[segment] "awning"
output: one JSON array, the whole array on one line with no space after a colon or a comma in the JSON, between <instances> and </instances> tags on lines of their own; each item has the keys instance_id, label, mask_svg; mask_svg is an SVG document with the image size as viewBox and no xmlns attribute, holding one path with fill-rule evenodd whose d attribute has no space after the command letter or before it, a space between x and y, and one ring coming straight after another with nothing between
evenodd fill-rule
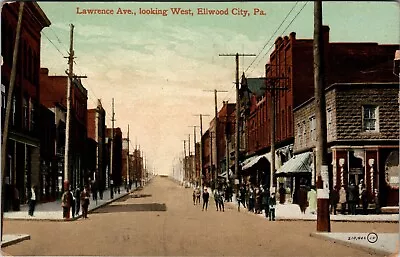
<instances>
[{"instance_id":1,"label":"awning","mask_svg":"<svg viewBox=\"0 0 400 257\"><path fill-rule=\"evenodd\" d=\"M271 158L269 157L268 158L268 154L270 156L270 153L268 153L263 155L257 156L254 158L249 162L242 167L242 170L246 170L250 168L256 164L262 159L263 159L263 158L268 160L269 162Z\"/></svg>"},{"instance_id":2,"label":"awning","mask_svg":"<svg viewBox=\"0 0 400 257\"><path fill-rule=\"evenodd\" d=\"M233 177L233 173L231 169L229 169L229 177L232 178ZM224 172L223 173L219 175L219 177L223 177L226 178L226 171Z\"/></svg>"},{"instance_id":3,"label":"awning","mask_svg":"<svg viewBox=\"0 0 400 257\"><path fill-rule=\"evenodd\" d=\"M311 152L306 152L295 156L285 163L284 163L282 167L279 168L275 174L276 175L281 175L297 173L305 173L312 172L311 163L312 163L311 156Z\"/></svg>"}]
</instances>

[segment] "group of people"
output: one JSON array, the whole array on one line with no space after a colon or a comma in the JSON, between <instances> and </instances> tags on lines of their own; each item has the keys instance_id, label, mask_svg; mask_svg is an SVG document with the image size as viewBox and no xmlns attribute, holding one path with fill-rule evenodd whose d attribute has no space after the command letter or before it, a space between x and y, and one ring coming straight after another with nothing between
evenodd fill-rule
<instances>
[{"instance_id":1,"label":"group of people","mask_svg":"<svg viewBox=\"0 0 400 257\"><path fill-rule=\"evenodd\" d=\"M77 187L73 194L73 191L69 188L64 192L61 198L61 205L63 209L63 218L65 219L69 219L72 212L72 218L79 215L80 207L82 207L82 217L87 220L88 209L90 202L90 190L89 186L85 186L82 191L80 187Z\"/></svg>"},{"instance_id":2,"label":"group of people","mask_svg":"<svg viewBox=\"0 0 400 257\"><path fill-rule=\"evenodd\" d=\"M196 187L193 191L192 198L193 196L193 205L200 205L201 199L203 200L202 211L206 210L207 212L208 208L209 198L210 195L207 189L208 188L204 188L202 193L200 187ZM215 199L216 210L224 212L224 200L225 202L224 192L221 187L219 188L214 190L213 193L214 201Z\"/></svg>"},{"instance_id":3,"label":"group of people","mask_svg":"<svg viewBox=\"0 0 400 257\"><path fill-rule=\"evenodd\" d=\"M330 199L330 206L331 213L336 215L338 205L340 204L341 213L346 215L346 211L352 215L357 215L357 206L362 208L362 214L367 215L369 202L368 201L368 193L364 181L361 179L359 184L357 186L352 180L346 190L344 186L340 186L340 190L337 185L331 192ZM375 188L374 194L375 212L380 214L380 208L377 190Z\"/></svg>"},{"instance_id":4,"label":"group of people","mask_svg":"<svg viewBox=\"0 0 400 257\"><path fill-rule=\"evenodd\" d=\"M274 192L270 193L269 189L265 186L258 186L254 187L253 185L245 185L247 186L240 185L238 193L238 209L240 209L240 203L243 207L249 209L247 210L256 214L261 214L263 209L265 213L265 217L270 219L268 220L275 220L276 197Z\"/></svg>"}]
</instances>

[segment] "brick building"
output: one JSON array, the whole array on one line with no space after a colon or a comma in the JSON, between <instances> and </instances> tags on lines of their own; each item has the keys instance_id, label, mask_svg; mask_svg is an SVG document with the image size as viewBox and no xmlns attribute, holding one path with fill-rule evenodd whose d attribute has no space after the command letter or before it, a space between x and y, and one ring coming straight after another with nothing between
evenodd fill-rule
<instances>
[{"instance_id":1,"label":"brick building","mask_svg":"<svg viewBox=\"0 0 400 257\"><path fill-rule=\"evenodd\" d=\"M91 157L89 159L90 164L88 164L89 176L96 181L98 187L102 189L106 189L106 168L105 161L106 157L105 132L106 129L105 120L106 113L102 105L100 100L98 100L97 108L87 110L87 122L88 144L89 150L88 148L88 153Z\"/></svg>"},{"instance_id":2,"label":"brick building","mask_svg":"<svg viewBox=\"0 0 400 257\"><path fill-rule=\"evenodd\" d=\"M50 22L38 4L33 2L27 2L24 7L22 19L15 83L12 100L7 147L7 154L5 178L5 211L9 210L15 187L19 192L21 202L26 202L26 189L34 185L38 186L38 200L40 201L42 197L40 185L40 141L38 128L39 124L40 82L39 84L41 32L43 28L50 26ZM10 80L19 8L20 3L14 2L2 5L1 20L1 53L3 60L1 71L2 117L2 128L4 128L5 116L5 111Z\"/></svg>"},{"instance_id":3,"label":"brick building","mask_svg":"<svg viewBox=\"0 0 400 257\"><path fill-rule=\"evenodd\" d=\"M292 157L292 151L294 140L293 110L309 99L314 96L313 53L313 39L296 39L296 33L292 32L289 37L278 37L275 43L275 50L271 53L269 62L266 66L266 75L265 86L285 87L287 90L280 90L275 92L276 163L277 169ZM329 26L323 26L326 81L326 86L335 83L387 82L398 81L397 77L393 74L393 57L398 45L380 45L376 43L338 43L329 41ZM271 142L270 132L272 124L270 110L272 110L271 91L266 89L264 97L251 101L249 125L249 140L248 155L259 155L264 154L268 160Z\"/></svg>"},{"instance_id":4,"label":"brick building","mask_svg":"<svg viewBox=\"0 0 400 257\"><path fill-rule=\"evenodd\" d=\"M398 206L399 202L398 180L399 162L399 118L398 114L399 106L399 83L335 83L326 89L327 135L330 163L334 164L330 172L330 188L344 185L346 189L350 181L354 181L358 185L362 179L366 185L369 201L372 202L376 189L382 206ZM315 118L314 99L312 98L294 110L294 117L296 138L294 148L295 153L305 152L314 149L316 139L314 122Z\"/></svg>"},{"instance_id":5,"label":"brick building","mask_svg":"<svg viewBox=\"0 0 400 257\"><path fill-rule=\"evenodd\" d=\"M202 136L201 141L202 139L202 146L203 169L204 184L208 186L210 186L210 185L212 178L212 160L211 156L212 142L210 130L208 129Z\"/></svg>"},{"instance_id":6,"label":"brick building","mask_svg":"<svg viewBox=\"0 0 400 257\"><path fill-rule=\"evenodd\" d=\"M74 79L71 88L71 112L70 129L69 164L68 179L72 187L74 188L88 182L83 179L88 179L89 175L87 172L87 155L88 153L86 149L87 143L87 91L82 84L81 79ZM40 74L40 83L42 89L40 93L40 102L48 108L53 109L59 106L67 106L66 98L68 78L67 76L48 76L49 70L46 68L42 68ZM62 181L66 179L63 172L62 173ZM61 160L63 161L63 157L60 156ZM61 144L59 144L60 149L61 151Z\"/></svg>"},{"instance_id":7,"label":"brick building","mask_svg":"<svg viewBox=\"0 0 400 257\"><path fill-rule=\"evenodd\" d=\"M111 185L115 186L119 186L122 185L122 132L120 128L115 128L114 131L113 154L112 173L111 172L109 168L108 167L108 172L110 176L109 179L110 183L112 179L113 184ZM107 157L107 166L110 167L111 163L110 164L111 150L111 143L112 129L108 128L106 128L106 135L107 139L106 141L108 154L109 153Z\"/></svg>"}]
</instances>

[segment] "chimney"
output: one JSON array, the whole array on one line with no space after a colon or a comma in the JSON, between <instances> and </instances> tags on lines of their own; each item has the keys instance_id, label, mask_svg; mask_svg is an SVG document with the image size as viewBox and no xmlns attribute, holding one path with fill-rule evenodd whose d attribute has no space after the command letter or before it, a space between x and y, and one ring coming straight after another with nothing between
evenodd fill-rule
<instances>
[{"instance_id":1,"label":"chimney","mask_svg":"<svg viewBox=\"0 0 400 257\"><path fill-rule=\"evenodd\" d=\"M330 29L328 25L323 25L322 30L323 31L324 43L329 43L329 35Z\"/></svg>"},{"instance_id":2,"label":"chimney","mask_svg":"<svg viewBox=\"0 0 400 257\"><path fill-rule=\"evenodd\" d=\"M280 46L278 45L280 45L282 41L282 37L278 37L275 42L275 46L276 48Z\"/></svg>"}]
</instances>

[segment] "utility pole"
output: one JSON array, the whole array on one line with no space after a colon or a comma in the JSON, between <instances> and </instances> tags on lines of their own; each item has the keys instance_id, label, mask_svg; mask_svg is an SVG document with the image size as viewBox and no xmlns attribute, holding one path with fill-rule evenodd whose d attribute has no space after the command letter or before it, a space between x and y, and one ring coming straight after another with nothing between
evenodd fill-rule
<instances>
[{"instance_id":1,"label":"utility pole","mask_svg":"<svg viewBox=\"0 0 400 257\"><path fill-rule=\"evenodd\" d=\"M215 106L215 120L214 124L215 130L215 142L216 146L215 148L216 158L215 163L216 161L216 168L214 176L214 180L215 180L214 186L217 187L217 181L219 169L218 152L218 140L219 132L218 134L219 123L218 116L217 97L217 93L223 92L226 93L229 91L213 89L215 90L211 91L212 90L203 90L206 92L214 92Z\"/></svg>"},{"instance_id":2,"label":"utility pole","mask_svg":"<svg viewBox=\"0 0 400 257\"><path fill-rule=\"evenodd\" d=\"M1 230L0 239L2 242L3 234L3 226L4 208L3 201L4 197L5 173L7 150L8 134L9 128L9 124L11 108L11 104L15 82L16 77L17 65L18 53L19 45L21 30L22 18L24 7L24 2L19 2L19 7L18 20L16 30L16 34L13 52L13 58L11 71L9 84L8 91L6 108L4 128L2 140L1 155L2 153L1 160L1 185L0 183L1 201L2 201L0 205L1 211ZM0 130L1 132L1 125Z\"/></svg>"},{"instance_id":3,"label":"utility pole","mask_svg":"<svg viewBox=\"0 0 400 257\"><path fill-rule=\"evenodd\" d=\"M277 91L287 90L289 88L285 87L278 87L276 86L279 82L281 80L287 79L287 77L266 77L262 79L265 79L267 85L264 89L268 91L270 91L271 101L270 113L271 117L271 135L270 133L271 143L270 151L271 155L270 172L270 192L276 192L275 169L275 156L275 150L276 128L276 101L275 96Z\"/></svg>"},{"instance_id":4,"label":"utility pole","mask_svg":"<svg viewBox=\"0 0 400 257\"><path fill-rule=\"evenodd\" d=\"M196 177L197 170L196 169L196 156L197 158L196 151L196 127L199 127L197 126L193 125L195 126L187 126L189 127L193 127L194 131L193 130L194 142L194 168L193 168L195 176L192 175L192 179L193 181L193 177Z\"/></svg>"},{"instance_id":5,"label":"utility pole","mask_svg":"<svg viewBox=\"0 0 400 257\"><path fill-rule=\"evenodd\" d=\"M184 172L183 181L184 183L187 177L187 168L186 153L186 140L183 140L184 146Z\"/></svg>"},{"instance_id":6,"label":"utility pole","mask_svg":"<svg viewBox=\"0 0 400 257\"><path fill-rule=\"evenodd\" d=\"M190 134L188 134L188 161L187 159L188 163L188 179L190 185L191 182L191 175L192 171L191 162L191 158L190 143Z\"/></svg>"},{"instance_id":7,"label":"utility pole","mask_svg":"<svg viewBox=\"0 0 400 257\"><path fill-rule=\"evenodd\" d=\"M126 191L129 192L130 181L130 177L129 172L130 172L129 167L130 162L129 161L129 124L128 124L127 141L127 167L126 184Z\"/></svg>"},{"instance_id":8,"label":"utility pole","mask_svg":"<svg viewBox=\"0 0 400 257\"><path fill-rule=\"evenodd\" d=\"M236 110L235 115L236 113L235 128L235 172L234 176L235 182L235 191L236 197L238 194L238 187L239 183L238 179L239 173L239 162L240 140L240 134L239 136L240 130L239 126L240 124L239 122L240 114L239 83L239 56L247 57L256 56L255 54L241 54L238 53L234 54L221 54L218 56L225 57L230 57L235 56L236 68Z\"/></svg>"},{"instance_id":9,"label":"utility pole","mask_svg":"<svg viewBox=\"0 0 400 257\"><path fill-rule=\"evenodd\" d=\"M70 183L69 174L69 169L70 165L69 163L70 159L69 157L70 135L71 110L71 94L73 83L73 78L86 78L86 76L78 76L74 75L73 70L74 58L75 58L74 54L73 43L73 35L74 25L70 23L70 46L69 53L68 60L69 68L66 72L68 76L67 91L67 103L66 126L65 143L64 164L64 190L66 190L65 187L69 187ZM73 183L77 184L77 180L81 180L78 177Z\"/></svg>"},{"instance_id":10,"label":"utility pole","mask_svg":"<svg viewBox=\"0 0 400 257\"><path fill-rule=\"evenodd\" d=\"M113 199L113 182L114 184L113 177L113 160L114 142L114 123L115 119L114 106L114 98L112 98L112 123L111 140L111 147L110 164L110 198Z\"/></svg>"},{"instance_id":11,"label":"utility pole","mask_svg":"<svg viewBox=\"0 0 400 257\"><path fill-rule=\"evenodd\" d=\"M203 123L202 120L203 116L210 116L207 114L199 114L194 116L200 116L200 158L200 184L201 190L203 187L203 144L202 137L203 133L202 124Z\"/></svg>"},{"instance_id":12,"label":"utility pole","mask_svg":"<svg viewBox=\"0 0 400 257\"><path fill-rule=\"evenodd\" d=\"M316 144L316 163L317 187L317 231L322 232L330 232L331 230L330 224L329 203L329 176L328 169L327 146L326 110L325 93L324 47L322 24L322 0L315 0L314 5L314 75L316 126L316 133L317 137Z\"/></svg>"}]
</instances>

